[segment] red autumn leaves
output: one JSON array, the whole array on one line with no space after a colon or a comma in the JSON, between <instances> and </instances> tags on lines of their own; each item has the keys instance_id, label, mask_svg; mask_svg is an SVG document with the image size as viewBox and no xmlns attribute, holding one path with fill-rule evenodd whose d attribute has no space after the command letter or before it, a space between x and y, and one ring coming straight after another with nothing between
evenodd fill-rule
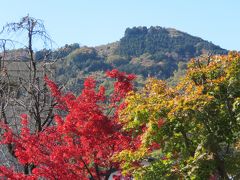
<instances>
[{"instance_id":1,"label":"red autumn leaves","mask_svg":"<svg viewBox=\"0 0 240 180\"><path fill-rule=\"evenodd\" d=\"M115 79L113 93L109 96L105 96L105 89L102 85L97 90L95 80L91 78L86 79L82 93L77 97L70 93L65 94L61 92L57 85L46 77L45 80L50 90L58 105L57 108L66 112L66 116L55 115L54 124L46 128L40 132L32 132L28 122L32 120L25 115L22 116L22 126L20 134L14 133L8 125L2 123L2 127L5 131L1 144L12 144L14 147L14 154L21 165L28 165L31 169L30 174L19 173L10 168L0 167L0 177L6 177L12 179L36 179L40 178L55 179L100 179L105 178L118 169L118 164L112 161L112 155L126 148L133 148L134 144L131 135L121 131L121 126L118 121L117 112L127 93L133 89L132 81L136 76L130 75L114 70L107 72L107 76Z\"/></svg>"}]
</instances>

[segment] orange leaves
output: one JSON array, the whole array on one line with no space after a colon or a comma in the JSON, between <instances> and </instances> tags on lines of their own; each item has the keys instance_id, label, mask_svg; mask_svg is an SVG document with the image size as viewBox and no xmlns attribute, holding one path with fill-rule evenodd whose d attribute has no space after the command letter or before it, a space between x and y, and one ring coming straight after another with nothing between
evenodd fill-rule
<instances>
[{"instance_id":1,"label":"orange leaves","mask_svg":"<svg viewBox=\"0 0 240 180\"><path fill-rule=\"evenodd\" d=\"M155 79L150 79L144 88L138 92L134 92L127 97L127 104L120 113L120 119L124 124L124 129L132 132L141 137L140 147L136 149L122 152L116 157L123 162L121 165L125 172L133 173L134 176L144 177L150 174L149 179L165 179L167 174L173 174L173 171L177 171L176 178L185 179L200 177L200 179L208 179L213 174L220 174L217 169L220 169L222 164L217 166L217 159L212 158L211 163L213 162L211 169L206 170L204 164L210 164L209 160L203 158L208 154L222 154L227 148L236 146L232 149L238 153L239 145L239 133L239 114L240 110L238 100L240 96L240 54L231 51L230 54L225 56L214 56L196 60L192 60L187 71L185 78L181 80L177 87L173 89L169 88L165 82ZM151 157L154 153L158 154L157 159L150 165L148 169L143 167L134 168L134 162L143 160L147 157ZM220 156L226 158L220 163L227 163L230 154ZM212 153L212 149L207 148L209 144L213 145L217 147ZM164 160L158 157L163 157L170 154L170 157ZM159 169L164 170L162 173L157 173ZM155 145L161 145L154 149ZM144 131L140 130L144 126Z\"/></svg>"}]
</instances>

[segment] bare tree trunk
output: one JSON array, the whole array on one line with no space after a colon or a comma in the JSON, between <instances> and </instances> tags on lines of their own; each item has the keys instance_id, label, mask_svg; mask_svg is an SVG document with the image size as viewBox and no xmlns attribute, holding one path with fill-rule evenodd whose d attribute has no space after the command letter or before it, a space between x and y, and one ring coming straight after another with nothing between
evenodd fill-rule
<instances>
[{"instance_id":1,"label":"bare tree trunk","mask_svg":"<svg viewBox=\"0 0 240 180\"><path fill-rule=\"evenodd\" d=\"M42 21L28 16L22 18L20 22L16 23L10 23L6 25L3 29L8 33L22 32L27 34L23 34L29 39L26 43L25 49L27 49L28 54L26 58L29 60L27 65L25 64L27 68L23 69L24 73L27 76L22 77L20 73L18 78L14 80L16 85L17 86L13 88L11 84L13 80L11 78L11 82L6 80L2 81L3 76L2 72L5 68L5 64L4 62L6 53L5 52L5 45L6 44L2 45L3 52L3 57L0 58L0 88L2 88L3 82L6 88L2 90L0 90L0 109L2 118L5 124L10 124L8 125L13 126L12 120L7 116L5 112L9 112L11 108L11 112L15 105L16 106L21 107L19 113L14 110L14 114L16 113L17 119L23 113L27 113L29 116L30 123L30 128L33 133L36 133L42 131L51 124L54 116L54 107L56 104L53 99L50 98L50 93L46 86L42 74L46 75L46 69L50 68L45 65L39 66L35 59L34 54L33 47L33 41L34 37L38 37L45 40L50 42L51 40L44 27ZM35 168L34 164L26 164L22 169L25 174L31 174L32 170ZM12 155L12 157L17 158L15 155L15 144L7 144L8 153ZM20 96L18 97L14 95L14 93L6 93L6 89L8 92L11 87L13 92L19 91ZM16 132L13 133L19 134L20 125L19 120L16 125ZM11 76L11 72L5 72L10 76ZM10 98L11 104L7 103ZM6 43L8 41L4 40L2 42ZM39 73L41 70L43 73Z\"/></svg>"}]
</instances>

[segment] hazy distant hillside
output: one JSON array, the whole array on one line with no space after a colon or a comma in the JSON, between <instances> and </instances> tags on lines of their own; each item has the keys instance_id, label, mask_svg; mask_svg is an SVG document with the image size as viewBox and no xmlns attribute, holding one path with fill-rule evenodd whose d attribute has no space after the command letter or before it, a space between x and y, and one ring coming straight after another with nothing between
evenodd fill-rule
<instances>
[{"instance_id":1,"label":"hazy distant hillside","mask_svg":"<svg viewBox=\"0 0 240 180\"><path fill-rule=\"evenodd\" d=\"M203 54L226 54L227 50L221 48L209 42L197 37L192 36L186 33L169 28L155 27L145 28L147 27L135 27L133 28L127 28L124 37L118 42L114 43L103 46L96 47L99 54L105 58L107 62L123 71L132 72L139 74L145 77L148 76L154 76L160 78L166 78L170 77L177 68L178 63L181 61L187 61L192 58L199 56Z\"/></svg>"},{"instance_id":2,"label":"hazy distant hillside","mask_svg":"<svg viewBox=\"0 0 240 180\"><path fill-rule=\"evenodd\" d=\"M119 47L119 54L126 56L139 56L145 53L149 53L152 55L153 59L158 60L163 59L167 57L171 57L174 59L188 60L189 58L201 55L203 53L208 53L210 52L216 54L222 54L227 52L223 49L213 44L198 37L195 37L183 32L170 28L163 28L158 26L156 27L151 27L149 28L145 27L141 27L127 28L125 32L125 36L120 40Z\"/></svg>"},{"instance_id":3,"label":"hazy distant hillside","mask_svg":"<svg viewBox=\"0 0 240 180\"><path fill-rule=\"evenodd\" d=\"M83 79L89 75L92 75L101 80L104 71L108 69L117 68L123 71L136 74L140 77L140 81L149 76L153 76L158 78L165 79L171 77L178 68L178 65L181 61L180 71L183 71L182 67L187 67L183 65L192 58L205 54L226 54L228 51L220 47L202 39L171 28L153 27L148 28L144 27L135 27L131 28L127 28L124 36L120 41L96 47L87 47L73 48L71 52L62 60L57 62L57 76L60 81L66 82L67 86L75 90ZM175 73L174 82L177 75L183 73Z\"/></svg>"},{"instance_id":4,"label":"hazy distant hillside","mask_svg":"<svg viewBox=\"0 0 240 180\"><path fill-rule=\"evenodd\" d=\"M139 77L139 82L144 81L145 77L153 76L162 79L166 79L172 77L174 73L174 82L178 77L183 72L176 73L175 71L180 67L180 71L184 71L185 63L192 58L205 54L226 54L227 50L202 39L171 28L164 28L156 26L158 27L135 27L126 29L125 34L119 41L96 47L81 47L76 43L62 47L54 51L46 49L36 52L35 56L37 60L49 59L47 60L58 59L55 64L56 64L56 77L58 81L65 82L67 87L78 92L79 84L82 84L84 78L90 75L94 76L101 82L104 71L115 68L130 73L136 73ZM18 50L9 52L9 57L14 57L13 55L22 51Z\"/></svg>"}]
</instances>

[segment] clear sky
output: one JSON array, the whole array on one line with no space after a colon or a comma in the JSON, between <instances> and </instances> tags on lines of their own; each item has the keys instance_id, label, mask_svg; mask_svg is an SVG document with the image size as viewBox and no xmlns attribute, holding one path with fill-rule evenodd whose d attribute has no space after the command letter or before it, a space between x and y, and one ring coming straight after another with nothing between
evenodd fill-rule
<instances>
[{"instance_id":1,"label":"clear sky","mask_svg":"<svg viewBox=\"0 0 240 180\"><path fill-rule=\"evenodd\" d=\"M82 45L94 46L113 42L120 39L124 34L125 28L136 26L155 26L172 27L212 42L224 48L231 50L240 50L240 0L2 0L0 4L0 27L4 25L8 22L20 21L20 18L28 14L33 17L44 20L45 25L48 32L56 43L60 46L73 43L79 43Z\"/></svg>"}]
</instances>

